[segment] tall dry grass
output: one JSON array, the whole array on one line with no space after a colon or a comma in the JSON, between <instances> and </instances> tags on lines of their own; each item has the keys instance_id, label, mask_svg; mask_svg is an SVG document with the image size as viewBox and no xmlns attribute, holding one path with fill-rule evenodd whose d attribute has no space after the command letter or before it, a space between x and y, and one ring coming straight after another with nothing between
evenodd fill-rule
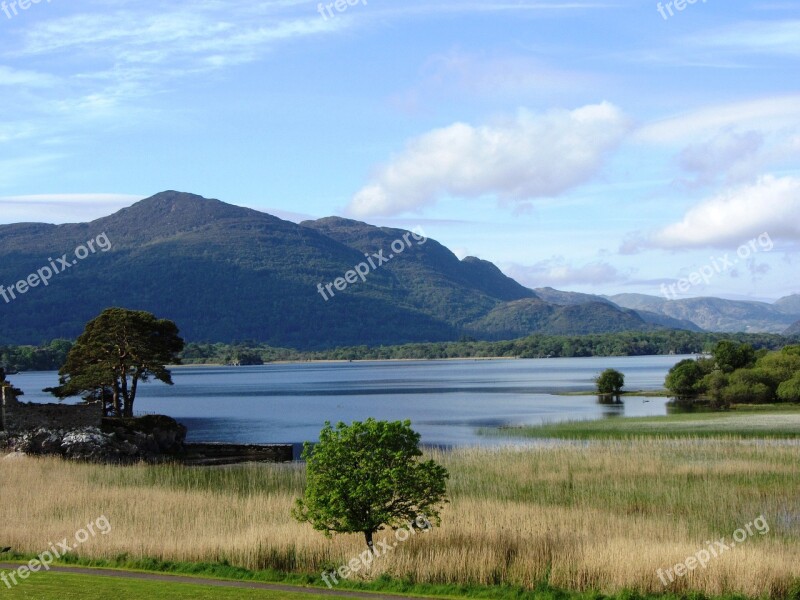
<instances>
[{"instance_id":1,"label":"tall dry grass","mask_svg":"<svg viewBox=\"0 0 800 600\"><path fill-rule=\"evenodd\" d=\"M724 535L729 541L734 530L764 514L770 527L770 533L752 538L673 584L669 590L785 596L792 580L800 577L800 448L797 444L727 440L640 440L557 446L534 449L459 450L432 454L450 470L451 503L445 508L442 526L427 534L418 534L374 562L369 578L385 573L419 582L534 585L548 577L552 585L573 589L665 591L655 571L675 565ZM252 569L272 568L315 573L343 564L364 550L361 535L337 536L331 540L289 518L290 507L304 486L304 467L297 465L252 465L220 469L171 466L112 467L69 463L54 459L0 460L0 544L35 555L104 514L113 526L111 534L90 539L75 551L85 557L113 558L121 554L177 561L222 561Z\"/></svg>"}]
</instances>

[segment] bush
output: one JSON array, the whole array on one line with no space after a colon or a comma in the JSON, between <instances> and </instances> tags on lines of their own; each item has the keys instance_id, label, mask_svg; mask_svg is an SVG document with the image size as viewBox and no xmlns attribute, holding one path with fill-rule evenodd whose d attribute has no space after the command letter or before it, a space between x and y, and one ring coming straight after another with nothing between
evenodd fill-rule
<instances>
[{"instance_id":1,"label":"bush","mask_svg":"<svg viewBox=\"0 0 800 600\"><path fill-rule=\"evenodd\" d=\"M739 381L741 382L732 383L723 389L721 396L723 401L728 404L769 403L773 398L772 390L766 385L762 383L750 383Z\"/></svg>"},{"instance_id":2,"label":"bush","mask_svg":"<svg viewBox=\"0 0 800 600\"><path fill-rule=\"evenodd\" d=\"M744 343L738 343L728 340L724 340L717 343L712 352L713 357L718 367L725 372L729 373L737 369L753 366L755 362L755 351L751 345Z\"/></svg>"},{"instance_id":3,"label":"bush","mask_svg":"<svg viewBox=\"0 0 800 600\"><path fill-rule=\"evenodd\" d=\"M701 385L705 390L711 402L711 407L719 408L728 407L729 403L723 398L723 392L729 383L729 376L724 373L719 369L716 369L703 377Z\"/></svg>"},{"instance_id":4,"label":"bush","mask_svg":"<svg viewBox=\"0 0 800 600\"><path fill-rule=\"evenodd\" d=\"M624 385L624 375L620 372L614 369L605 369L595 380L598 393L602 395L613 394L619 395Z\"/></svg>"},{"instance_id":5,"label":"bush","mask_svg":"<svg viewBox=\"0 0 800 600\"><path fill-rule=\"evenodd\" d=\"M677 363L669 372L665 380L665 387L673 394L679 398L687 398L696 396L705 391L702 382L705 372L696 360L686 359Z\"/></svg>"},{"instance_id":6,"label":"bush","mask_svg":"<svg viewBox=\"0 0 800 600\"><path fill-rule=\"evenodd\" d=\"M777 397L780 401L787 402L800 402L800 374L796 374L794 377L781 383L777 389Z\"/></svg>"},{"instance_id":7,"label":"bush","mask_svg":"<svg viewBox=\"0 0 800 600\"><path fill-rule=\"evenodd\" d=\"M795 374L800 373L800 355L794 354L787 352L773 352L766 355L757 362L756 367L770 373L770 374L777 383L791 379Z\"/></svg>"}]
</instances>

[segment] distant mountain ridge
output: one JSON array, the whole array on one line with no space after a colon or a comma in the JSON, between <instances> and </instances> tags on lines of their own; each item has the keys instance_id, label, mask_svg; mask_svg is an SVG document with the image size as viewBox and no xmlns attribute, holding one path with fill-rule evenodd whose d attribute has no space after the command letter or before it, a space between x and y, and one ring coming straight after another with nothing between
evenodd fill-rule
<instances>
[{"instance_id":1,"label":"distant mountain ridge","mask_svg":"<svg viewBox=\"0 0 800 600\"><path fill-rule=\"evenodd\" d=\"M256 342L301 349L456 340L464 336L485 339L519 337L533 333L597 333L664 328L697 328L696 324L645 307L622 307L603 297L545 289L531 290L505 275L492 263L471 256L461 260L433 238L418 244L412 236L403 252L326 300L318 293L318 285L340 281L370 254L384 250L388 256L392 243L409 234L404 231L333 217L295 224L264 213L191 194L168 190L91 223L56 225L26 223L0 226L0 283L9 286L35 272L52 257L68 253L103 232L113 245L110 251L93 254L54 278L47 287L37 287L7 304L0 299L0 343L36 344L60 337L75 338L86 322L110 305L150 311L176 321L187 341ZM774 309L789 325L798 319Z\"/></svg>"},{"instance_id":2,"label":"distant mountain ridge","mask_svg":"<svg viewBox=\"0 0 800 600\"><path fill-rule=\"evenodd\" d=\"M619 294L607 298L621 307L642 311L647 311L676 319L689 321L707 331L724 332L748 332L781 333L789 326L800 318L800 313L791 313L800 304L800 298L796 295L785 297L772 304L763 302L730 300L710 297L669 300L661 297L638 294Z\"/></svg>"},{"instance_id":3,"label":"distant mountain ridge","mask_svg":"<svg viewBox=\"0 0 800 600\"><path fill-rule=\"evenodd\" d=\"M582 305L594 303L604 303L615 306L632 309L645 323L659 327L675 329L684 329L694 331L704 331L701 327L689 320L673 318L665 314L651 310L625 306L612 302L608 297L574 292L566 292L547 287L534 289L537 296L546 301L561 305L568 306Z\"/></svg>"},{"instance_id":4,"label":"distant mountain ridge","mask_svg":"<svg viewBox=\"0 0 800 600\"><path fill-rule=\"evenodd\" d=\"M798 320L781 333L786 336L795 336L800 335L800 320Z\"/></svg>"}]
</instances>

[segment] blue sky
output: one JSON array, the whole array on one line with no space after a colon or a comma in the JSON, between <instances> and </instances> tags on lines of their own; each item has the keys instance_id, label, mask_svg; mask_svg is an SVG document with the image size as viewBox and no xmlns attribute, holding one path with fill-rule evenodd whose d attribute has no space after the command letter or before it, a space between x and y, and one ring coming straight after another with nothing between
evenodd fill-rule
<instances>
[{"instance_id":1,"label":"blue sky","mask_svg":"<svg viewBox=\"0 0 800 600\"><path fill-rule=\"evenodd\" d=\"M599 293L635 292L659 295L679 278L693 279L674 295L769 299L799 292L797 254L800 219L800 2L706 1L650 2L531 2L523 0L343 0L339 6L294 0L173 2L113 0L41 0L37 3L0 4L0 221L74 222L99 217L165 189L177 189L261 210L292 220L337 215L408 229L418 226L461 256L474 255L492 261L526 285Z\"/></svg>"}]
</instances>

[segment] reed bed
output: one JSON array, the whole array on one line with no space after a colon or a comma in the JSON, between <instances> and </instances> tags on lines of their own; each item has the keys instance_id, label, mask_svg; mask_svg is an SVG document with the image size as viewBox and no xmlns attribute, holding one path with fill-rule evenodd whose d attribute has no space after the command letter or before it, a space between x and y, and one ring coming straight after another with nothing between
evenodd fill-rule
<instances>
[{"instance_id":1,"label":"reed bed","mask_svg":"<svg viewBox=\"0 0 800 600\"><path fill-rule=\"evenodd\" d=\"M571 590L662 592L738 593L784 599L800 577L800 445L791 442L700 439L644 439L556 445L536 448L469 449L430 453L450 470L450 502L444 510L442 527L415 535L375 561L371 569L352 577L374 578L384 574L414 582L534 586L542 581ZM74 551L80 557L110 559L122 556L186 562L223 562L254 570L271 569L318 574L346 563L365 549L362 535L340 535L330 539L290 518L289 510L304 486L304 465L247 465L225 468L192 468L173 465L122 467L68 463L55 458L0 459L0 546L12 546L17 551L35 555L104 514L113 527L109 535L93 537ZM757 535L665 587L656 570L670 568L724 535L729 541L734 531L762 515L766 518L770 532ZM376 536L394 539L391 531Z\"/></svg>"}]
</instances>

